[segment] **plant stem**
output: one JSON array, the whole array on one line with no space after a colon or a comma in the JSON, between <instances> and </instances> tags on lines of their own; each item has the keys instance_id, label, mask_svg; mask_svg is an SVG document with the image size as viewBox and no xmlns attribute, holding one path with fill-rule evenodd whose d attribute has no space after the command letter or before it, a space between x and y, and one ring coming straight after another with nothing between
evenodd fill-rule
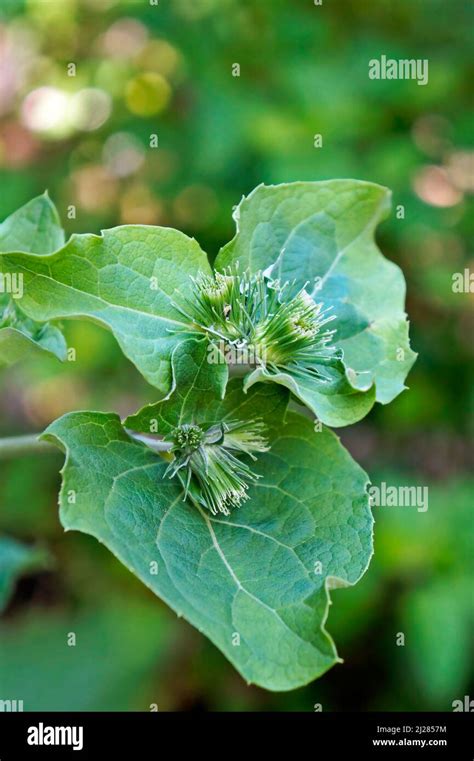
<instances>
[{"instance_id":1,"label":"plant stem","mask_svg":"<svg viewBox=\"0 0 474 761\"><path fill-rule=\"evenodd\" d=\"M26 435L3 438L0 438L0 459L3 459L37 453L46 453L58 450L51 444L38 439L39 434L28 434Z\"/></svg>"},{"instance_id":2,"label":"plant stem","mask_svg":"<svg viewBox=\"0 0 474 761\"><path fill-rule=\"evenodd\" d=\"M151 435L149 436L132 431L128 429L125 429L128 434L135 440L140 441L148 446L158 452L169 452L173 446L172 442L165 441Z\"/></svg>"},{"instance_id":3,"label":"plant stem","mask_svg":"<svg viewBox=\"0 0 474 761\"><path fill-rule=\"evenodd\" d=\"M230 363L228 366L229 370L229 377L242 377L248 373L255 369L256 365L246 364L234 364Z\"/></svg>"}]
</instances>

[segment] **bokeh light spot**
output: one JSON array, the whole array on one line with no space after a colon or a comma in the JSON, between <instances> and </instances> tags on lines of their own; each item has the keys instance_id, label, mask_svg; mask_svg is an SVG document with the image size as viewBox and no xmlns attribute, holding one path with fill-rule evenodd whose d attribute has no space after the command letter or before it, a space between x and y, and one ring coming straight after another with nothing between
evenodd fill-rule
<instances>
[{"instance_id":1,"label":"bokeh light spot","mask_svg":"<svg viewBox=\"0 0 474 761\"><path fill-rule=\"evenodd\" d=\"M21 115L22 121L30 130L54 137L62 137L68 135L72 130L68 115L70 100L69 94L55 87L45 86L34 90L26 96L22 104Z\"/></svg>"},{"instance_id":2,"label":"bokeh light spot","mask_svg":"<svg viewBox=\"0 0 474 761\"><path fill-rule=\"evenodd\" d=\"M118 177L124 177L132 174L138 170L143 164L145 159L145 152L143 147L136 137L128 133L120 132L112 135L106 140L103 151L103 158L109 172Z\"/></svg>"},{"instance_id":3,"label":"bokeh light spot","mask_svg":"<svg viewBox=\"0 0 474 761\"><path fill-rule=\"evenodd\" d=\"M72 96L70 107L70 117L72 125L77 129L85 131L92 131L97 129L105 123L111 114L112 102L109 94L100 89L94 88L85 88Z\"/></svg>"},{"instance_id":4,"label":"bokeh light spot","mask_svg":"<svg viewBox=\"0 0 474 761\"><path fill-rule=\"evenodd\" d=\"M460 190L470 192L474 191L474 151L455 151L448 157L446 168L449 176L454 185Z\"/></svg>"},{"instance_id":5,"label":"bokeh light spot","mask_svg":"<svg viewBox=\"0 0 474 761\"><path fill-rule=\"evenodd\" d=\"M415 176L413 183L414 190L419 197L428 204L439 207L449 207L454 206L462 200L463 195L451 182L448 173L444 168L437 166L428 166L421 169Z\"/></svg>"},{"instance_id":6,"label":"bokeh light spot","mask_svg":"<svg viewBox=\"0 0 474 761\"><path fill-rule=\"evenodd\" d=\"M148 36L148 32L146 28L142 23L135 19L129 18L122 18L111 25L105 33L103 37L103 46L105 53L113 57L124 58L129 58L135 56L142 50L146 43Z\"/></svg>"},{"instance_id":7,"label":"bokeh light spot","mask_svg":"<svg viewBox=\"0 0 474 761\"><path fill-rule=\"evenodd\" d=\"M157 72L166 77L173 75L177 69L181 61L181 56L178 50L166 40L159 39L155 39L149 41L138 57L137 63L147 70Z\"/></svg>"},{"instance_id":8,"label":"bokeh light spot","mask_svg":"<svg viewBox=\"0 0 474 761\"><path fill-rule=\"evenodd\" d=\"M142 184L138 184L130 187L123 195L120 201L120 216L122 224L147 224L154 225L162 223L164 215L163 205L151 192L148 187Z\"/></svg>"},{"instance_id":9,"label":"bokeh light spot","mask_svg":"<svg viewBox=\"0 0 474 761\"><path fill-rule=\"evenodd\" d=\"M168 82L161 74L154 72L146 72L129 81L126 87L125 94L125 98L128 109L133 113L140 116L151 116L164 110L169 102L171 95L171 88Z\"/></svg>"},{"instance_id":10,"label":"bokeh light spot","mask_svg":"<svg viewBox=\"0 0 474 761\"><path fill-rule=\"evenodd\" d=\"M118 192L118 183L116 179L110 175L105 168L99 165L90 165L75 171L72 176L75 197L79 206L85 210L93 213L109 209L115 203Z\"/></svg>"}]
</instances>

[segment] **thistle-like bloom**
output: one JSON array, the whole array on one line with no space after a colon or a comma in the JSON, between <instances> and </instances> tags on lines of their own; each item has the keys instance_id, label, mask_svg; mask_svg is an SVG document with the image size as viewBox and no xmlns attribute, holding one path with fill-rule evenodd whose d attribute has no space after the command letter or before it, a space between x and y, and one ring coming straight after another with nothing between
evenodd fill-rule
<instances>
[{"instance_id":1,"label":"thistle-like bloom","mask_svg":"<svg viewBox=\"0 0 474 761\"><path fill-rule=\"evenodd\" d=\"M323 378L321 371L311 366L335 357L336 348L330 344L335 331L324 327L335 318L314 301L304 288L297 291L288 282L282 285L277 281L271 281L261 271L255 275L228 271L211 275L200 275L193 280L193 295L182 305L175 305L193 326L196 332L203 332L240 350L245 355L255 357L256 364L263 365L275 371L286 368L297 374L304 373Z\"/></svg>"},{"instance_id":2,"label":"thistle-like bloom","mask_svg":"<svg viewBox=\"0 0 474 761\"><path fill-rule=\"evenodd\" d=\"M207 508L214 514L222 513L228 516L232 507L237 507L248 498L247 487L259 477L252 471L248 464L238 458L242 455L247 455L256 460L255 453L268 451L269 447L264 436L265 427L261 422L249 421L245 422L233 421L220 423L205 429L197 424L186 424L174 429L167 438L172 442L171 451L173 458L164 474L170 477L178 477L184 487L185 499L189 497L192 501Z\"/></svg>"}]
</instances>

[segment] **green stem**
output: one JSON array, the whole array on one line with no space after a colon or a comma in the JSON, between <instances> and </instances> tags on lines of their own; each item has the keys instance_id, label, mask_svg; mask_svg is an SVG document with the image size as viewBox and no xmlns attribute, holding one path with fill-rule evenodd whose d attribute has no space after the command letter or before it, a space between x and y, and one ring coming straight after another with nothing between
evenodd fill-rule
<instances>
[{"instance_id":1,"label":"green stem","mask_svg":"<svg viewBox=\"0 0 474 761\"><path fill-rule=\"evenodd\" d=\"M38 439L39 434L29 434L25 435L4 438L0 438L0 459L3 459L37 453L45 453L53 451L57 449L51 444Z\"/></svg>"},{"instance_id":2,"label":"green stem","mask_svg":"<svg viewBox=\"0 0 474 761\"><path fill-rule=\"evenodd\" d=\"M172 442L165 441L156 437L152 436L148 436L144 434L140 434L129 429L125 429L126 431L132 438L145 444L157 452L169 452L173 446Z\"/></svg>"},{"instance_id":3,"label":"green stem","mask_svg":"<svg viewBox=\"0 0 474 761\"><path fill-rule=\"evenodd\" d=\"M229 364L229 377L231 378L235 377L239 378L244 376L248 373L255 369L256 365L246 364Z\"/></svg>"}]
</instances>

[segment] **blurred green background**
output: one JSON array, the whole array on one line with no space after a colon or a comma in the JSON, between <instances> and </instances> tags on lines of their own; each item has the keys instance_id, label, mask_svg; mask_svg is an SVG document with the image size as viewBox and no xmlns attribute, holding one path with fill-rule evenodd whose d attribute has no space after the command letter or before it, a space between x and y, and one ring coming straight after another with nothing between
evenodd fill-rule
<instances>
[{"instance_id":1,"label":"blurred green background","mask_svg":"<svg viewBox=\"0 0 474 761\"><path fill-rule=\"evenodd\" d=\"M376 507L375 558L357 588L333 592L328 627L345 662L308 687L283 695L248 686L208 641L167 609L92 538L61 530L55 505L62 456L54 454L0 462L0 533L37 549L31 558L10 542L8 551L24 574L14 590L0 626L0 699L23 699L25 710L148 710L153 703L161 710L313 710L318 703L325 710L452 710L452 701L474 693L472 665L473 583L472 451L470 440L473 428L473 293L452 293L452 275L469 267L468 239L472 237L473 129L469 100L472 5L461 0L346 0L317 6L310 0L160 0L155 7L146 0L3 0L0 12L0 210L2 218L47 187L60 212L67 231L93 232L125 222L175 226L196 237L211 257L233 234L232 207L257 184L348 177L377 181L393 189L394 212L378 231L379 247L406 272L413 347L420 356L409 378L410 389L387 408L377 407L364 422L341 432L342 440L376 483L429 486L429 509L425 514L413 508ZM82 322L67 324L68 343L77 348L77 362L63 365L47 357L23 362L0 375L0 436L40 430L60 414L79 408L131 412L155 395L121 354L110 334ZM382 56L429 59L429 83L368 79L368 61ZM77 647L66 646L68 632L76 632ZM398 633L405 633L405 646L397 645ZM314 147L316 134L322 134L322 147ZM231 75L238 62L241 76ZM159 147L149 147L155 134Z\"/></svg>"}]
</instances>

